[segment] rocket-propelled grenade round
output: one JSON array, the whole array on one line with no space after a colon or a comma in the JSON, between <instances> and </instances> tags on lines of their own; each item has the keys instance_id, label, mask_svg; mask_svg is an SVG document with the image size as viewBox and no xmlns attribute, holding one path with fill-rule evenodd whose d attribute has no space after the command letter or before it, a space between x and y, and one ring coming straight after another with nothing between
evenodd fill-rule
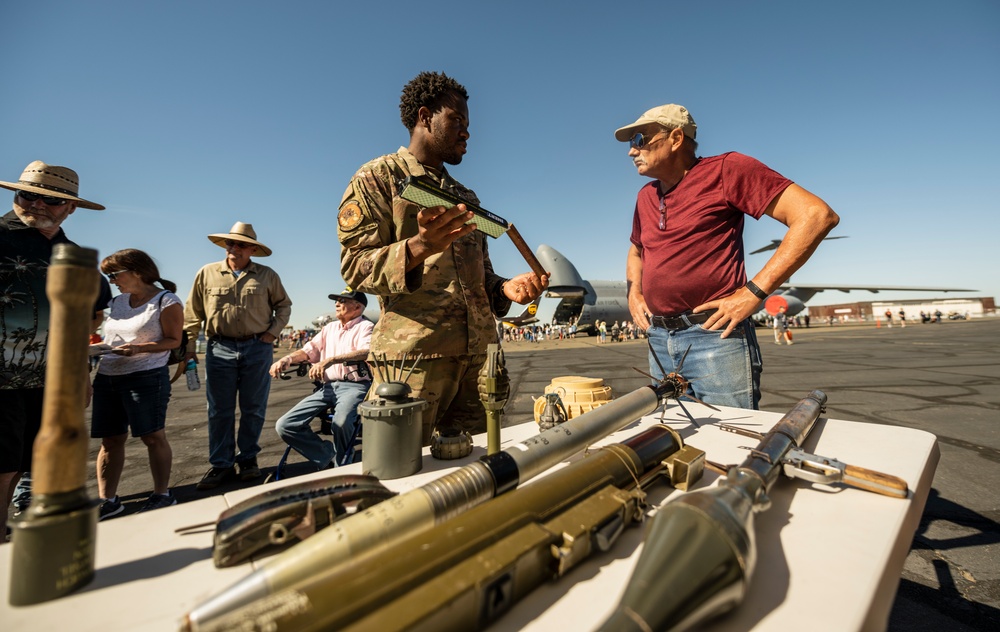
<instances>
[{"instance_id":1,"label":"rocket-propelled grenade round","mask_svg":"<svg viewBox=\"0 0 1000 632\"><path fill-rule=\"evenodd\" d=\"M665 504L650 521L642 552L617 607L599 629L603 632L640 632L650 630L693 630L705 620L734 608L744 599L756 562L753 513L766 510L770 503L768 492L780 474L783 457L790 449L800 446L815 426L828 397L822 391L814 390L794 406L762 439L760 443L739 466L731 468L717 486L685 494Z\"/></svg>"},{"instance_id":2,"label":"rocket-propelled grenade round","mask_svg":"<svg viewBox=\"0 0 1000 632\"><path fill-rule=\"evenodd\" d=\"M197 607L185 616L182 629L192 631L200 629L228 612L274 593L369 550L385 545L392 539L429 528L516 487L597 441L656 410L663 398L679 396L675 382L665 381L653 386L644 386L591 411L549 429L417 488L338 521L304 541L279 554L263 567Z\"/></svg>"}]
</instances>

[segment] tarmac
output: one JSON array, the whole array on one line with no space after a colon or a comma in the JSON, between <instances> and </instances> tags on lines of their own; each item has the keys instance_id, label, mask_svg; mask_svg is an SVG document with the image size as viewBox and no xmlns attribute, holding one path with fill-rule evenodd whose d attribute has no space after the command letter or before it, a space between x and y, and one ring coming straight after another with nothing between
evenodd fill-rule
<instances>
[{"instance_id":1,"label":"tarmac","mask_svg":"<svg viewBox=\"0 0 1000 632\"><path fill-rule=\"evenodd\" d=\"M874 324L793 329L795 345L775 346L771 330L757 329L764 358L761 409L783 413L812 389L820 388L828 394L827 417L921 429L938 436L941 458L922 520L905 564L888 628L892 631L963 631L1000 629L1000 460L1000 317L973 320L877 328ZM647 369L647 348L644 340L599 344L596 338L507 343L504 347L512 391L505 410L504 426L533 422L533 403L553 377L575 375L603 378L617 397L649 382L632 368ZM205 390L187 391L183 378L175 383L166 428L173 451L172 488L180 503L255 483L236 483L203 493L193 488L208 468ZM263 474L272 473L285 448L273 429L276 419L312 390L312 383L304 377L273 381L259 459ZM129 439L119 493L126 505L126 515L137 510L153 488L145 448L138 439ZM91 441L89 493L98 496L94 471L99 441ZM305 463L293 452L286 475L309 471ZM822 627L822 622L803 620L803 627Z\"/></svg>"}]
</instances>

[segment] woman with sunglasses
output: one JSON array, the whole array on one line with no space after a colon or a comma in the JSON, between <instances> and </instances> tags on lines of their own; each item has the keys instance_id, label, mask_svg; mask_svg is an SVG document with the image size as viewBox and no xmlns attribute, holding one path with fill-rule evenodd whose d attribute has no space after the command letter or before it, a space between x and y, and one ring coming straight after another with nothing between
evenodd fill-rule
<instances>
[{"instance_id":1,"label":"woman with sunglasses","mask_svg":"<svg viewBox=\"0 0 1000 632\"><path fill-rule=\"evenodd\" d=\"M183 308L181 300L175 294L176 284L160 278L156 263L144 252L133 248L113 253L102 261L101 270L122 294L111 300L109 316L104 325L104 349L111 349L101 357L94 383L93 409L91 436L102 440L97 462L97 477L100 496L103 500L100 510L100 520L120 514L125 510L116 493L124 465L128 429L147 446L154 488L152 494L138 511L146 511L176 504L176 500L168 488L173 454L165 433L166 411L171 392L168 365L170 351L180 345L182 336Z\"/></svg>"}]
</instances>

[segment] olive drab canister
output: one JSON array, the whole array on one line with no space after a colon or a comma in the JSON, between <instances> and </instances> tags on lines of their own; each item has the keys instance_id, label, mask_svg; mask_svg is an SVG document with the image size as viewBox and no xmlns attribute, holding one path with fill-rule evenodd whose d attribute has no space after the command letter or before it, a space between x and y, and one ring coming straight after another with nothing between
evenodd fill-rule
<instances>
[{"instance_id":1,"label":"olive drab canister","mask_svg":"<svg viewBox=\"0 0 1000 632\"><path fill-rule=\"evenodd\" d=\"M426 400L410 397L411 388L403 382L383 382L376 387L375 398L361 403L357 408L363 425L362 471L382 479L402 478L419 472L422 467L422 413L427 407Z\"/></svg>"}]
</instances>

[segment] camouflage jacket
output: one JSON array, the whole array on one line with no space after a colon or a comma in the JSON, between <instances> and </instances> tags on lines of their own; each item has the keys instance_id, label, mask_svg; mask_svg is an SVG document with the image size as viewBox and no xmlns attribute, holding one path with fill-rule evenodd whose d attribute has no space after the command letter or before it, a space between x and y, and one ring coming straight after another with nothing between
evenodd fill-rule
<instances>
[{"instance_id":1,"label":"camouflage jacket","mask_svg":"<svg viewBox=\"0 0 1000 632\"><path fill-rule=\"evenodd\" d=\"M505 279L494 273L489 257L485 234L476 231L455 241L447 251L430 257L409 273L404 272L407 254L405 240L418 233L417 217L420 207L398 197L402 180L411 175L427 177L454 194L475 204L480 204L474 193L456 181L443 169L440 180L425 169L407 149L401 147L397 153L380 157L362 166L352 179L343 196L338 216L338 233L341 244L341 272L350 288L379 296L382 312L372 337L371 353L398 360L403 354L445 357L484 354L489 344L497 342L496 316L505 315L511 302L498 296L500 286Z\"/></svg>"}]
</instances>

